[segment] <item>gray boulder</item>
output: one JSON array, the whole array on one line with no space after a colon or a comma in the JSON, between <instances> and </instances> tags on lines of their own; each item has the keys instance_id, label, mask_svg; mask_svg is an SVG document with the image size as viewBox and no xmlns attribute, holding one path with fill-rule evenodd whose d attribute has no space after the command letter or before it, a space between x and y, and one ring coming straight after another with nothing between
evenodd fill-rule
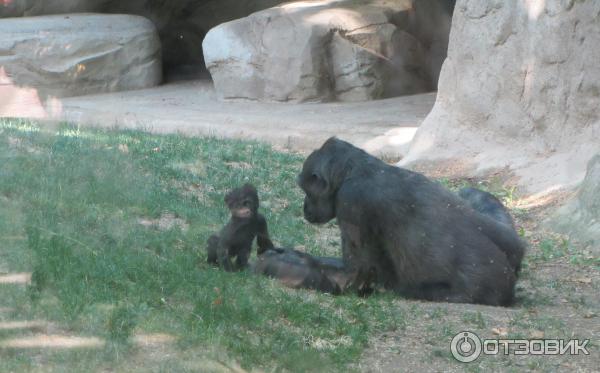
<instances>
[{"instance_id":1,"label":"gray boulder","mask_svg":"<svg viewBox=\"0 0 600 373\"><path fill-rule=\"evenodd\" d=\"M600 152L588 162L586 175L575 198L560 209L554 218L550 222L557 230L569 234L570 237L582 243L590 245L595 255L600 255Z\"/></svg>"},{"instance_id":2,"label":"gray boulder","mask_svg":"<svg viewBox=\"0 0 600 373\"><path fill-rule=\"evenodd\" d=\"M139 16L119 15L73 14L67 15L0 19L0 64L6 81L17 87L35 88L42 99L48 96L61 97L150 87L159 84L161 80L160 42L154 26L149 20Z\"/></svg>"},{"instance_id":3,"label":"gray boulder","mask_svg":"<svg viewBox=\"0 0 600 373\"><path fill-rule=\"evenodd\" d=\"M203 49L206 66L212 75L218 95L226 99L237 98L270 101L288 101L297 102L330 100L359 101L395 95L423 92L431 88L431 82L426 72L423 49L418 40L392 23L393 15L412 10L412 1L336 1L332 2L298 2L288 3L252 14L247 17L219 25L208 32L203 42Z\"/></svg>"}]
</instances>

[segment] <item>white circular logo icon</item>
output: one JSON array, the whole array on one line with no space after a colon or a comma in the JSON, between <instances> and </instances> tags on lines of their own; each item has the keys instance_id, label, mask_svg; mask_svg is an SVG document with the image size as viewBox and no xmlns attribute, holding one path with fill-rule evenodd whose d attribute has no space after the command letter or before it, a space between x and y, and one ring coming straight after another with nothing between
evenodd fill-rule
<instances>
[{"instance_id":1,"label":"white circular logo icon","mask_svg":"<svg viewBox=\"0 0 600 373\"><path fill-rule=\"evenodd\" d=\"M481 341L477 335L471 332L463 331L454 336L451 342L451 352L455 359L461 362L467 363L476 360L482 352L482 346Z\"/></svg>"}]
</instances>

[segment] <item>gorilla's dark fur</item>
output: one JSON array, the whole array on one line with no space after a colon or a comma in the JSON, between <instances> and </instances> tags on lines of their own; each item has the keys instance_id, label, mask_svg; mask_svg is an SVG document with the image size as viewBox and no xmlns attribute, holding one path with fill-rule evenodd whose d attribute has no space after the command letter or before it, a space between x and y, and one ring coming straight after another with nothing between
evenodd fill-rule
<instances>
[{"instance_id":1,"label":"gorilla's dark fur","mask_svg":"<svg viewBox=\"0 0 600 373\"><path fill-rule=\"evenodd\" d=\"M225 196L224 200L231 213L231 218L219 233L210 236L207 242L207 263L218 265L228 271L246 269L255 236L258 246L258 255L270 248L274 247L270 239L265 218L258 212L259 202L257 191L251 184L245 184L244 186L232 190ZM235 264L230 261L233 256L236 260Z\"/></svg>"},{"instance_id":2,"label":"gorilla's dark fur","mask_svg":"<svg viewBox=\"0 0 600 373\"><path fill-rule=\"evenodd\" d=\"M497 221L511 227L514 227L514 222L506 207L496 197L489 193L472 187L461 188L458 194L463 199L468 202L473 209L492 218Z\"/></svg>"},{"instance_id":3,"label":"gorilla's dark fur","mask_svg":"<svg viewBox=\"0 0 600 373\"><path fill-rule=\"evenodd\" d=\"M389 165L344 141L332 137L307 158L298 179L299 186L305 191L304 216L310 223L324 223L336 217L341 233L343 258L348 272L356 274L354 284L364 284L366 275L375 272L378 283L408 296L437 301L479 303L493 305L509 305L513 301L516 276L524 251L524 245L512 226L496 221L483 210L475 211L472 206L478 207L468 195L465 201L439 184L418 173Z\"/></svg>"},{"instance_id":4,"label":"gorilla's dark fur","mask_svg":"<svg viewBox=\"0 0 600 373\"><path fill-rule=\"evenodd\" d=\"M475 188L468 187L460 190L458 195L467 202L474 210L493 219L498 222L510 227L514 230L514 221L507 209L496 197L489 193ZM524 249L522 250L506 250L504 251L509 261L514 268L517 275L520 270L520 264L524 253ZM500 245L499 248L503 250L507 247L511 247L509 243L506 245Z\"/></svg>"},{"instance_id":5,"label":"gorilla's dark fur","mask_svg":"<svg viewBox=\"0 0 600 373\"><path fill-rule=\"evenodd\" d=\"M340 294L347 286L353 276L346 273L342 259L329 257L315 257L310 255L293 249L274 248L265 251L262 255L258 256L257 260L253 265L253 269L255 273L264 275L275 278L287 286L294 288L300 288L313 289L333 294Z\"/></svg>"}]
</instances>

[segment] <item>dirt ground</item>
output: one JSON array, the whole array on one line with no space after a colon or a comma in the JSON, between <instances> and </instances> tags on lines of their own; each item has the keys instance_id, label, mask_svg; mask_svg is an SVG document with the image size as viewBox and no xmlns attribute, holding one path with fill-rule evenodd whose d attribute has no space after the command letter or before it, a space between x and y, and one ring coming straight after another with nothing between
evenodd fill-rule
<instances>
[{"instance_id":1,"label":"dirt ground","mask_svg":"<svg viewBox=\"0 0 600 373\"><path fill-rule=\"evenodd\" d=\"M362 372L465 371L560 371L597 372L600 365L600 270L598 258L593 256L590 248L549 231L543 223L565 197L561 194L554 194L551 199L547 194L543 200L533 204L531 198L516 199L511 203L517 229L523 232L528 243L524 269L517 284L517 304L509 308L464 304L446 304L405 300L397 300L398 311L407 313L406 329L384 333L372 339L358 366ZM472 363L460 363L451 356L450 344L453 336L462 331L474 332L481 339L589 339L588 348L590 355L569 356L500 355L494 356L482 355ZM595 265L581 264L579 259L595 260ZM566 247L549 246L549 242Z\"/></svg>"},{"instance_id":2,"label":"dirt ground","mask_svg":"<svg viewBox=\"0 0 600 373\"><path fill-rule=\"evenodd\" d=\"M405 151L417 128L431 109L435 100L435 93L430 93L363 102L308 103L300 105L276 103L263 103L248 101L224 102L217 100L211 80L196 80L176 82L150 89L66 98L41 100L31 89L24 94L14 95L11 102L0 103L0 116L33 117L40 119L61 120L101 127L140 128L159 133L172 133L177 132L193 136L199 135L262 140L273 144L279 148L306 152L316 148L329 137L336 135L375 154L398 157Z\"/></svg>"}]
</instances>

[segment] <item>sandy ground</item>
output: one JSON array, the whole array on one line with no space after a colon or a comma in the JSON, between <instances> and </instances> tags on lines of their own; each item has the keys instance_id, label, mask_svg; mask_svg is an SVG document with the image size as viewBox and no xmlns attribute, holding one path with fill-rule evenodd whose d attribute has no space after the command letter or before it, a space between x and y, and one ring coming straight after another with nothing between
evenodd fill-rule
<instances>
[{"instance_id":1,"label":"sandy ground","mask_svg":"<svg viewBox=\"0 0 600 373\"><path fill-rule=\"evenodd\" d=\"M403 153L417 128L434 105L435 93L424 94L357 103L317 103L297 104L263 103L249 101L223 102L217 100L211 80L196 80L173 83L150 89L58 99L41 100L31 89L13 94L11 102L0 103L0 116L33 117L62 120L89 125L108 127L142 128L160 133L180 132L189 135L210 135L268 141L278 147L304 152L317 148L328 137L336 135L375 154L397 157Z\"/></svg>"},{"instance_id":2,"label":"sandy ground","mask_svg":"<svg viewBox=\"0 0 600 373\"><path fill-rule=\"evenodd\" d=\"M527 245L523 269L516 286L516 301L512 307L493 307L484 305L425 302L399 298L395 303L397 310L406 316L406 326L398 330L391 330L372 337L357 366L360 371L368 373L406 372L424 371L431 372L496 371L517 372L522 371L545 372L563 371L584 372L599 372L600 356L598 349L600 341L600 271L598 266L578 264L578 258L592 259L597 257L592 252L590 247L575 241L568 241L568 248L561 249L554 245L552 258L542 258L542 247L545 241L552 240L556 243L567 238L550 230L542 223L556 208L561 202L561 197L536 201L516 199L506 205L511 209L517 230L523 232ZM482 339L577 339L581 341L589 339L589 356L582 352L578 356L567 353L563 355L516 354L482 355L472 363L460 363L450 355L451 340L458 331L470 331Z\"/></svg>"}]
</instances>

